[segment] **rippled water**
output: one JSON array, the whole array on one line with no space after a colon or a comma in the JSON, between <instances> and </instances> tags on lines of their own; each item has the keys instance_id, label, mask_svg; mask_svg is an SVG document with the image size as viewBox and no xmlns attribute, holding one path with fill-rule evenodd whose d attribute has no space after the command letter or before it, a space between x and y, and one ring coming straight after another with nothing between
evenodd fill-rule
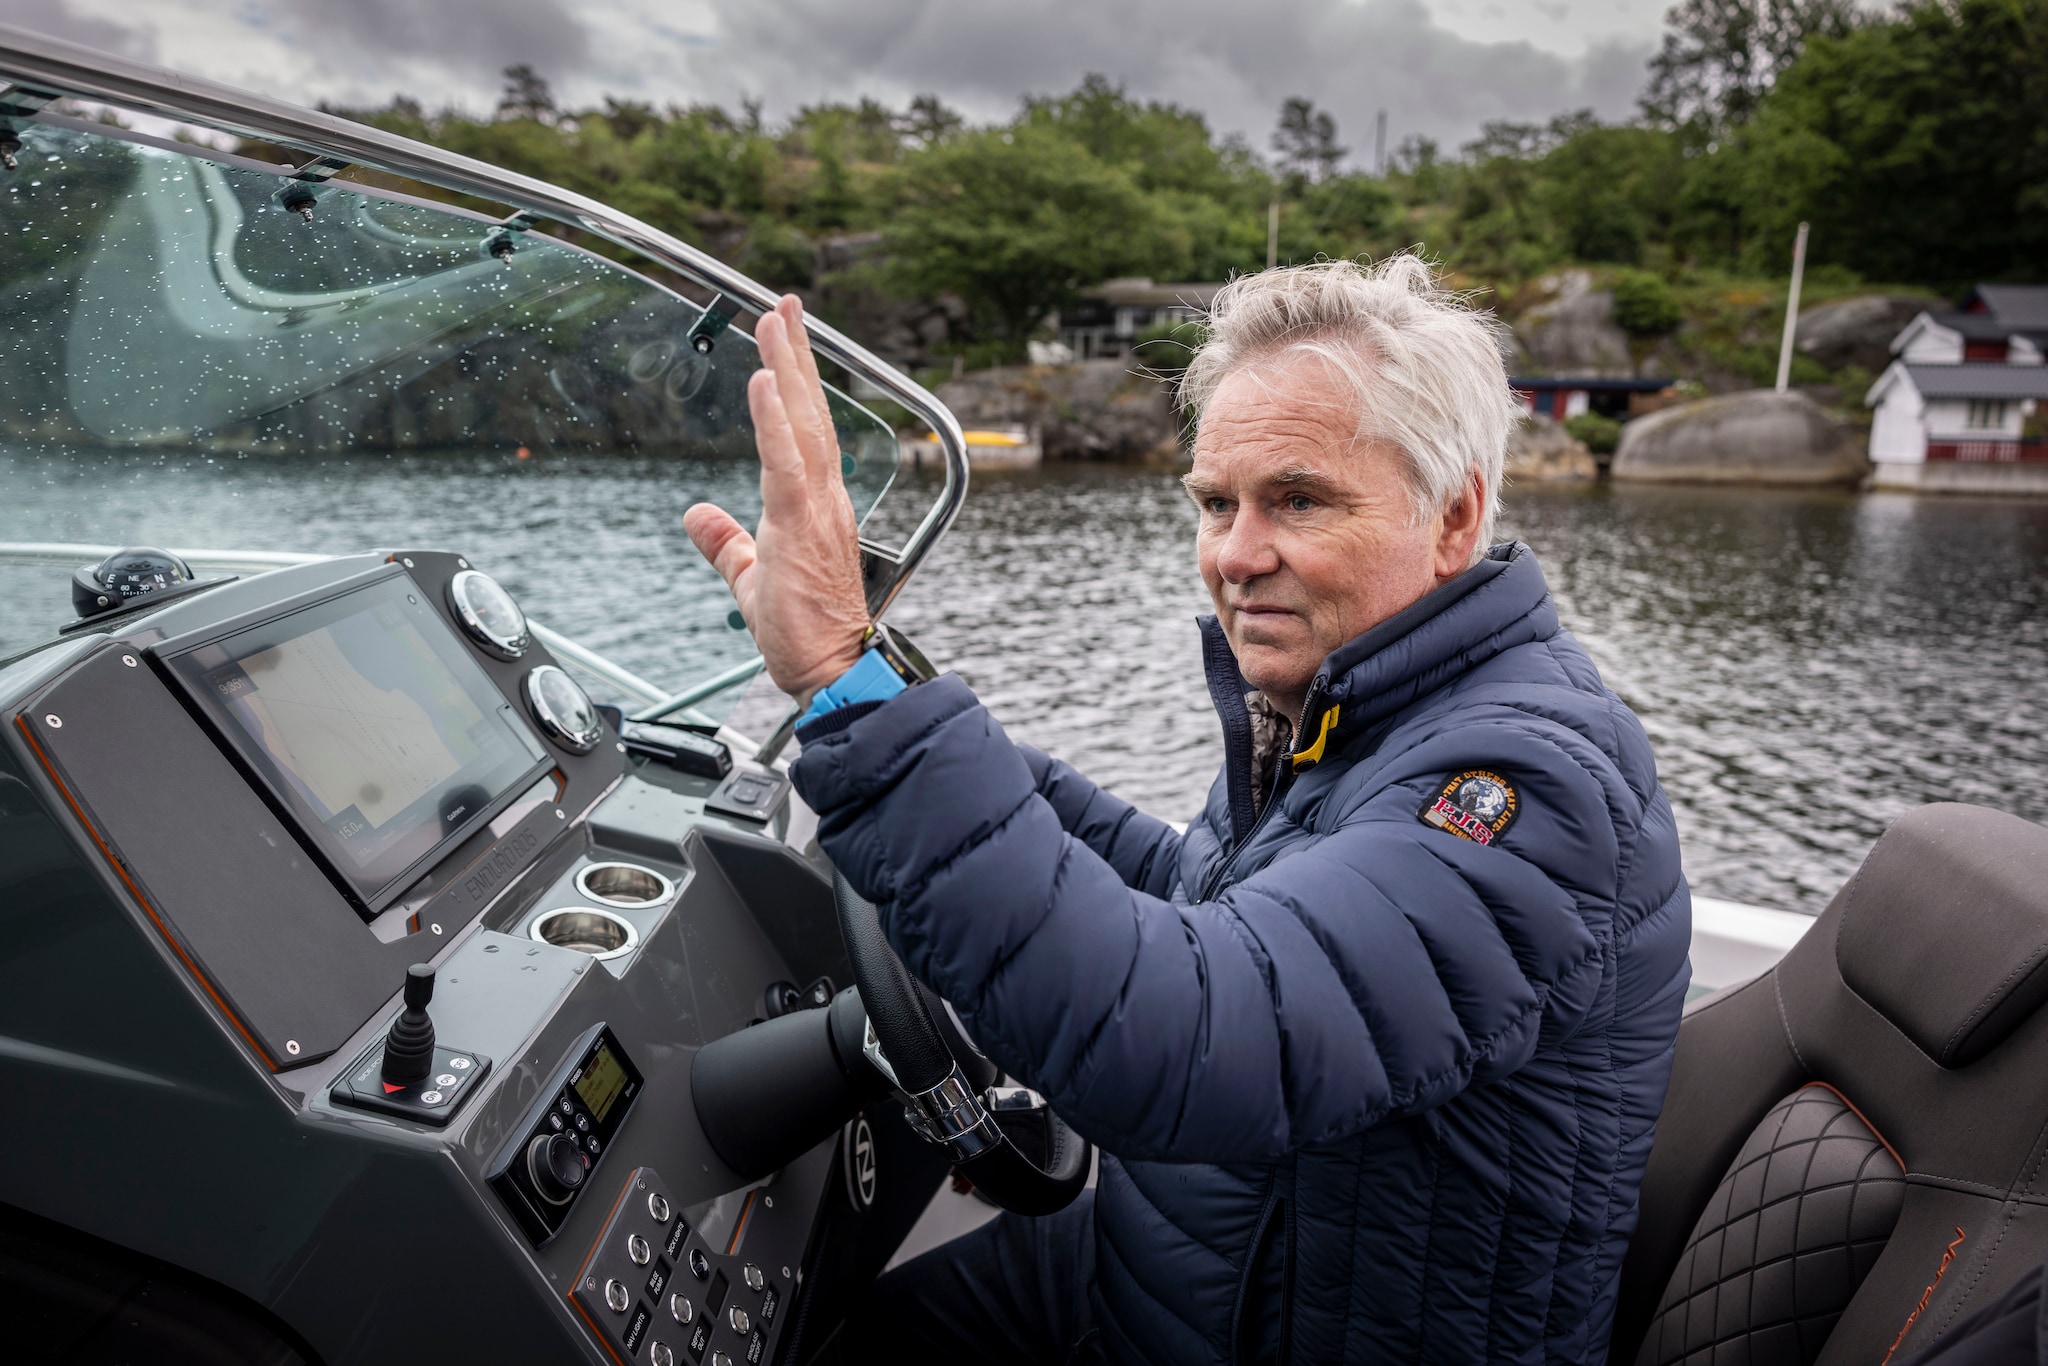
<instances>
[{"instance_id":1,"label":"rippled water","mask_svg":"<svg viewBox=\"0 0 2048 1366\"><path fill-rule=\"evenodd\" d=\"M1890 820L1920 802L1962 799L2048 821L2043 728L2048 705L2048 504L1756 491L1603 489L1511 493L1505 529L1537 548L1567 621L1647 727L1680 822L1689 876L1704 894L1817 912ZM743 657L748 641L722 624L727 603L679 531L680 511L699 496L720 496L744 514L754 499L747 467L596 458L526 462L421 457L323 462L0 454L0 537L340 551L375 544L443 545L476 556L543 618L655 680L681 682ZM958 524L902 598L892 618L975 685L1015 736L1053 750L1144 807L1179 820L1198 807L1220 757L1218 730L1201 682L1194 617L1207 604L1192 564L1193 514L1171 474L1134 469L1059 468L979 479ZM63 571L11 568L0 579L0 649L22 642L69 614ZM874 525L900 531L930 493L908 474Z\"/></svg>"}]
</instances>

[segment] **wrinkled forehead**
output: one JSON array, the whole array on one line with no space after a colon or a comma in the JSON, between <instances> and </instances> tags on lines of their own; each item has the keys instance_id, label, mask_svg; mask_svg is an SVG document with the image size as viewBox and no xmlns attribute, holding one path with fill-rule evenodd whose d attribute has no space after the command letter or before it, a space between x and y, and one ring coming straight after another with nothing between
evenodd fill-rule
<instances>
[{"instance_id":1,"label":"wrinkled forehead","mask_svg":"<svg viewBox=\"0 0 2048 1366\"><path fill-rule=\"evenodd\" d=\"M1256 483L1302 484L1311 475L1336 483L1384 479L1393 473L1387 461L1373 458L1378 452L1359 387L1339 366L1320 354L1289 351L1241 365L1226 375L1199 416L1193 446L1193 469L1186 481L1191 491Z\"/></svg>"}]
</instances>

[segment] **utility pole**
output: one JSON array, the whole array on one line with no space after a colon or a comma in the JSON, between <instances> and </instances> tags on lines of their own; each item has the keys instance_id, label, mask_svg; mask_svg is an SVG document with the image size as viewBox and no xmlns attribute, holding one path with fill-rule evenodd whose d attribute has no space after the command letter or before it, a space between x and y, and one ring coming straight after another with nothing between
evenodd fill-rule
<instances>
[{"instance_id":1,"label":"utility pole","mask_svg":"<svg viewBox=\"0 0 2048 1366\"><path fill-rule=\"evenodd\" d=\"M1280 206L1277 194L1269 202L1267 254L1267 268L1272 270L1277 264L1277 252Z\"/></svg>"},{"instance_id":2,"label":"utility pole","mask_svg":"<svg viewBox=\"0 0 2048 1366\"><path fill-rule=\"evenodd\" d=\"M1376 122L1374 170L1375 176L1383 179L1385 172L1385 147L1387 127L1387 111L1381 108L1378 112Z\"/></svg>"},{"instance_id":3,"label":"utility pole","mask_svg":"<svg viewBox=\"0 0 2048 1366\"><path fill-rule=\"evenodd\" d=\"M1775 391L1784 394L1788 389L1809 230L1809 223L1801 222L1798 226L1794 249L1790 289L1782 336Z\"/></svg>"}]
</instances>

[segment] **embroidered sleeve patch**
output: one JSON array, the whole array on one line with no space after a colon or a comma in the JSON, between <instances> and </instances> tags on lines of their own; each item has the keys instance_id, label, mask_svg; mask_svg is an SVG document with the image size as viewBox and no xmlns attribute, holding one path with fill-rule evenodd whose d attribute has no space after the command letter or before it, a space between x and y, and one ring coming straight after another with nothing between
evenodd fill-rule
<instances>
[{"instance_id":1,"label":"embroidered sleeve patch","mask_svg":"<svg viewBox=\"0 0 2048 1366\"><path fill-rule=\"evenodd\" d=\"M1468 770L1452 775L1419 809L1418 818L1426 824L1442 828L1463 839L1485 845L1495 843L1515 820L1519 809L1517 792L1507 780L1492 771Z\"/></svg>"}]
</instances>

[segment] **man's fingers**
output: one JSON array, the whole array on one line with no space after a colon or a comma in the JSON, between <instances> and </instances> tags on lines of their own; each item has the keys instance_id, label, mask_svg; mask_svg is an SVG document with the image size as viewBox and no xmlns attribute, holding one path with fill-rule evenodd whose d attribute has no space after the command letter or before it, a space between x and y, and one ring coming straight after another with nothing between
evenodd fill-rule
<instances>
[{"instance_id":1,"label":"man's fingers","mask_svg":"<svg viewBox=\"0 0 2048 1366\"><path fill-rule=\"evenodd\" d=\"M797 353L793 337L801 337L800 311L794 329L785 315L783 304L762 318L754 331L763 359L775 378L776 386L811 476L821 481L828 480L838 461L838 444L825 410L813 363L806 377L806 368Z\"/></svg>"},{"instance_id":2,"label":"man's fingers","mask_svg":"<svg viewBox=\"0 0 2048 1366\"><path fill-rule=\"evenodd\" d=\"M760 370L749 377L748 397L762 469L763 516L805 516L809 479L806 462L771 370Z\"/></svg>"},{"instance_id":3,"label":"man's fingers","mask_svg":"<svg viewBox=\"0 0 2048 1366\"><path fill-rule=\"evenodd\" d=\"M692 506L684 513L683 526L692 541L734 593L736 598L740 597L740 578L756 563L755 539L728 513L713 504L700 503ZM748 604L742 600L740 604L744 615Z\"/></svg>"},{"instance_id":4,"label":"man's fingers","mask_svg":"<svg viewBox=\"0 0 2048 1366\"><path fill-rule=\"evenodd\" d=\"M829 405L813 350L808 337L801 300L795 294L785 294L778 302L776 311L782 318L790 338L791 349L818 411L818 420L822 431L832 436L835 456L837 443Z\"/></svg>"}]
</instances>

